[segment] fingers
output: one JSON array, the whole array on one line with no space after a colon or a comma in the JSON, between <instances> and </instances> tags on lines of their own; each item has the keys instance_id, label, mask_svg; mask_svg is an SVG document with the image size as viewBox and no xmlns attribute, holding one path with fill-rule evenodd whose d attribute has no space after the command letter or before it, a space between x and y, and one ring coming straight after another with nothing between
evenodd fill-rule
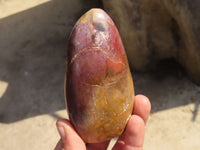
<instances>
[{"instance_id":1,"label":"fingers","mask_svg":"<svg viewBox=\"0 0 200 150\"><path fill-rule=\"evenodd\" d=\"M69 121L67 120L61 119L63 120L58 120L56 124L57 126L58 131L61 137L61 139L57 144L55 150L78 150L76 149L84 150L86 149L84 141L80 138L80 137L76 132ZM87 146L87 150L99 150L106 149L110 141L105 141L107 142L97 143L88 143L86 146Z\"/></svg>"},{"instance_id":2,"label":"fingers","mask_svg":"<svg viewBox=\"0 0 200 150\"><path fill-rule=\"evenodd\" d=\"M113 148L113 150L142 150L143 146L145 130L145 123L147 122L149 114L150 114L151 106L150 102L148 98L142 95L136 95L134 101L134 105L133 114L129 120L127 124L126 128L123 134L121 135Z\"/></svg>"},{"instance_id":3,"label":"fingers","mask_svg":"<svg viewBox=\"0 0 200 150\"><path fill-rule=\"evenodd\" d=\"M106 150L109 144L110 140L105 142L99 143L90 143L86 144L87 148L87 150Z\"/></svg>"},{"instance_id":4,"label":"fingers","mask_svg":"<svg viewBox=\"0 0 200 150\"><path fill-rule=\"evenodd\" d=\"M142 150L144 138L145 129L145 125L144 120L140 117L136 115L132 115L128 122L128 123L124 132L119 138L114 147L113 146L113 150Z\"/></svg>"},{"instance_id":5,"label":"fingers","mask_svg":"<svg viewBox=\"0 0 200 150\"><path fill-rule=\"evenodd\" d=\"M144 121L146 123L148 119L150 112L151 108L151 104L149 100L146 96L141 95L137 95L136 97L135 95L134 104L133 114L136 115L140 116Z\"/></svg>"},{"instance_id":6,"label":"fingers","mask_svg":"<svg viewBox=\"0 0 200 150\"><path fill-rule=\"evenodd\" d=\"M151 109L151 105L149 99L146 97L142 95L136 95L134 101L134 105L133 114L129 120L127 124L126 128L123 134L120 136L113 149L116 150L116 149L123 150L130 150L128 149L135 150L142 150L143 143L144 139L145 127L145 123L147 122L149 114ZM56 150L66 150L71 149L69 150L77 149L86 150L86 147L84 142L79 136L73 128L69 121L67 120L58 120L57 123L57 128L59 133L61 137L61 139L58 143L55 149ZM109 143L109 141L101 143L99 143L87 144L87 146L88 150L97 149L106 149Z\"/></svg>"},{"instance_id":7,"label":"fingers","mask_svg":"<svg viewBox=\"0 0 200 150\"><path fill-rule=\"evenodd\" d=\"M87 149L85 147L85 143L83 141L76 132L73 128L69 121L68 120L60 119L62 120L58 120L56 124L57 126L58 131L61 137L61 139L57 145L55 149L56 150L75 150L79 149L83 150Z\"/></svg>"}]
</instances>

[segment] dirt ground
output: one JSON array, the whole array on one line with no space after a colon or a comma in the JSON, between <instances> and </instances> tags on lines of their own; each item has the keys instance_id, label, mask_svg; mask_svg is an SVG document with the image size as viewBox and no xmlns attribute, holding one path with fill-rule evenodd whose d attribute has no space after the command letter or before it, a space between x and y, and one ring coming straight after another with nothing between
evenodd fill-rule
<instances>
[{"instance_id":1,"label":"dirt ground","mask_svg":"<svg viewBox=\"0 0 200 150\"><path fill-rule=\"evenodd\" d=\"M97 0L22 0L0 0L0 150L39 150L37 149L48 150L54 148L59 138L56 128L55 123L58 118L67 118L67 114L65 108L63 86L64 77L67 39L74 24L80 15L90 8L100 6ZM185 75L180 66L171 61L165 61L156 66L151 72L145 73L139 73L133 72L133 76L136 94L143 94L148 96L152 104L152 109L150 117L146 127L146 132L144 146L144 150L200 150L200 112L199 108L200 102L200 86L196 85Z\"/></svg>"}]
</instances>

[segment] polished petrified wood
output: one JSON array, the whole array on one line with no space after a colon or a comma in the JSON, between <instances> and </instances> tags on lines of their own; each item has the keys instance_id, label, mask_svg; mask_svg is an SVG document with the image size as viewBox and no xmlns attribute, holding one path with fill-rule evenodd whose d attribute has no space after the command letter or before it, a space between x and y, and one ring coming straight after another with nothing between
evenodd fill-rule
<instances>
[{"instance_id":1,"label":"polished petrified wood","mask_svg":"<svg viewBox=\"0 0 200 150\"><path fill-rule=\"evenodd\" d=\"M120 135L123 131L132 112L133 105L134 91L132 76L130 72L126 54L118 31L110 17L101 9L92 9L82 16L75 25L69 39L67 55L67 68L65 88L66 100L69 116L72 123L75 129L85 142L92 143L105 141Z\"/></svg>"}]
</instances>

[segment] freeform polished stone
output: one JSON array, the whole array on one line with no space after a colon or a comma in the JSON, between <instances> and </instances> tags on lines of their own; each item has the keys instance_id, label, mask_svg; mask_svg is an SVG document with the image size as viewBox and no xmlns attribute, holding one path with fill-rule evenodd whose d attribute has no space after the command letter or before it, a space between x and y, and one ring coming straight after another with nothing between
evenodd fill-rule
<instances>
[{"instance_id":1,"label":"freeform polished stone","mask_svg":"<svg viewBox=\"0 0 200 150\"><path fill-rule=\"evenodd\" d=\"M132 113L133 106L134 90L132 78L129 67L126 54L119 34L117 29L111 18L101 9L91 9L78 20L73 29L69 39L67 55L67 67L65 89L66 100L69 116L70 119L75 129L85 142L89 143L93 143L105 141L120 135L123 131Z\"/></svg>"}]
</instances>

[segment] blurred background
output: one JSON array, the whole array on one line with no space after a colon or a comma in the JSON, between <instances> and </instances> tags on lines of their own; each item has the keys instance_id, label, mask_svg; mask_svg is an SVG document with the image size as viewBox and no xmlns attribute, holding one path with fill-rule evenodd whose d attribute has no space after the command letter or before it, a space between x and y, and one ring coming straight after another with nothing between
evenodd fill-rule
<instances>
[{"instance_id":1,"label":"blurred background","mask_svg":"<svg viewBox=\"0 0 200 150\"><path fill-rule=\"evenodd\" d=\"M67 113L65 108L64 93L64 81L67 43L69 35L77 19L90 8L97 7L103 8L100 0L6 0L0 0L0 150L36 150L41 149L46 150L53 149L59 139L55 124L58 118L67 118ZM172 60L165 60L158 63L150 72L138 72L132 71L135 89L136 94L143 94L150 98L152 105L152 109L150 117L146 127L144 150L154 150L158 149L167 150L171 149L176 150L184 150L189 149L196 150L200 149L199 138L200 140L200 112L199 108L200 100L200 87L189 79L184 70L177 63Z\"/></svg>"}]
</instances>

